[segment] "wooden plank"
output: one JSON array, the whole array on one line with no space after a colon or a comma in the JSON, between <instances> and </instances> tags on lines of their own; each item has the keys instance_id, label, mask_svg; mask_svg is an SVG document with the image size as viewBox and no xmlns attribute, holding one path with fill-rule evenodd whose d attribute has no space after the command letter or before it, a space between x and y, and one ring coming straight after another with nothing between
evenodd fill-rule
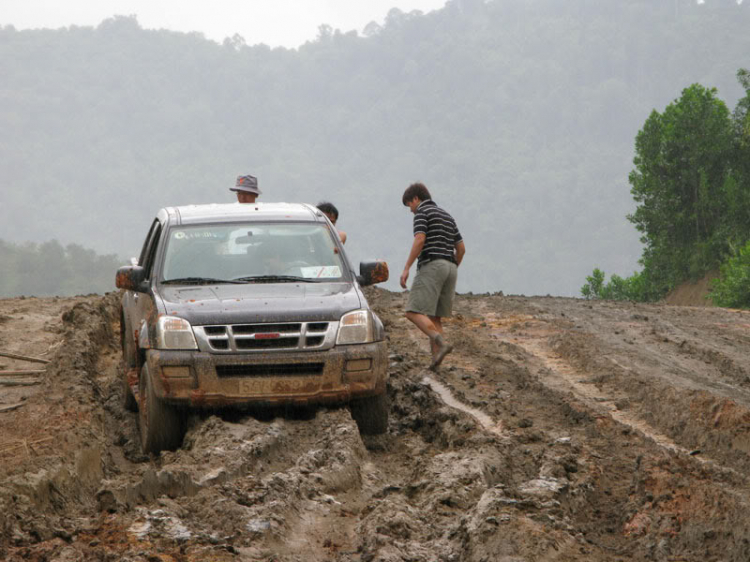
<instances>
[{"instance_id":1,"label":"wooden plank","mask_svg":"<svg viewBox=\"0 0 750 562\"><path fill-rule=\"evenodd\" d=\"M44 370L0 370L0 376L35 376L43 374L47 371Z\"/></svg>"},{"instance_id":2,"label":"wooden plank","mask_svg":"<svg viewBox=\"0 0 750 562\"><path fill-rule=\"evenodd\" d=\"M21 407L26 404L23 402L2 406L0 406L0 413L11 411L17 409Z\"/></svg>"},{"instance_id":3,"label":"wooden plank","mask_svg":"<svg viewBox=\"0 0 750 562\"><path fill-rule=\"evenodd\" d=\"M48 436L32 441L28 441L24 439L20 440L8 441L4 442L0 442L0 451L24 447L24 443L28 443L30 445L37 445L44 442L56 439L56 437Z\"/></svg>"},{"instance_id":4,"label":"wooden plank","mask_svg":"<svg viewBox=\"0 0 750 562\"><path fill-rule=\"evenodd\" d=\"M47 364L51 362L45 359L17 354L12 353L3 351L0 351L0 356L26 361L42 363Z\"/></svg>"},{"instance_id":5,"label":"wooden plank","mask_svg":"<svg viewBox=\"0 0 750 562\"><path fill-rule=\"evenodd\" d=\"M41 384L42 381L38 379L32 380L3 379L0 379L0 386L32 386L36 385Z\"/></svg>"}]
</instances>

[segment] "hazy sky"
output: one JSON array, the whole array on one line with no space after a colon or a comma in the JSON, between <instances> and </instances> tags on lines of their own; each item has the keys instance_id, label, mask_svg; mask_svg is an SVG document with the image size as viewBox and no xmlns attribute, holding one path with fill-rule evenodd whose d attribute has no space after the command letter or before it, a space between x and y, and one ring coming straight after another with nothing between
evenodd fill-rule
<instances>
[{"instance_id":1,"label":"hazy sky","mask_svg":"<svg viewBox=\"0 0 750 562\"><path fill-rule=\"evenodd\" d=\"M383 22L385 16L391 8L396 7L405 12L417 9L426 12L444 7L446 0L180 0L0 0L0 25L12 25L17 29L66 27L70 25L93 26L114 15L137 15L140 25L145 28L164 28L179 31L200 31L208 38L219 42L237 33L243 36L248 44L264 43L271 46L297 47L306 41L316 39L319 24L327 24L344 31L355 29L360 31L371 21Z\"/></svg>"}]
</instances>

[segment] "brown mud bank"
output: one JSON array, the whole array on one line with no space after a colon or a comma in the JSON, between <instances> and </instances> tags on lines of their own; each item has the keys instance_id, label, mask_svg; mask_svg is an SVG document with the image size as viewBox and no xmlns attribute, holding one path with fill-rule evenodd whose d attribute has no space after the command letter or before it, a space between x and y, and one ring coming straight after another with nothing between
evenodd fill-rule
<instances>
[{"instance_id":1,"label":"brown mud bank","mask_svg":"<svg viewBox=\"0 0 750 562\"><path fill-rule=\"evenodd\" d=\"M179 450L148 458L140 453L135 415L122 408L116 296L0 301L0 348L30 354L42 347L52 349L42 385L24 390L24 407L0 413L0 560L267 561L471 561L618 560L745 561L750 559L750 489L746 476L750 462L750 314L729 310L584 301L573 299L462 295L445 332L457 347L437 373L428 373L427 341L403 318L404 295L373 289L368 296L389 330L391 423L387 435L362 439L347 408L191 414L185 443ZM21 399L0 386L0 402ZM19 327L34 316L38 330L25 326L20 340Z\"/></svg>"}]
</instances>

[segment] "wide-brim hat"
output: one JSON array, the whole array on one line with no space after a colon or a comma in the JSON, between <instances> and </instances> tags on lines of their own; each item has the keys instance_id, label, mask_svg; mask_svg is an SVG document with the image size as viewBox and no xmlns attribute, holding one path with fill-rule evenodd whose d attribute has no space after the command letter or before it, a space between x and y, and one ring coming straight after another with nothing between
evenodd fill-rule
<instances>
[{"instance_id":1,"label":"wide-brim hat","mask_svg":"<svg viewBox=\"0 0 750 562\"><path fill-rule=\"evenodd\" d=\"M261 194L258 184L257 178L251 175L243 175L237 177L235 186L230 188L231 191L241 191L248 192L256 194Z\"/></svg>"}]
</instances>

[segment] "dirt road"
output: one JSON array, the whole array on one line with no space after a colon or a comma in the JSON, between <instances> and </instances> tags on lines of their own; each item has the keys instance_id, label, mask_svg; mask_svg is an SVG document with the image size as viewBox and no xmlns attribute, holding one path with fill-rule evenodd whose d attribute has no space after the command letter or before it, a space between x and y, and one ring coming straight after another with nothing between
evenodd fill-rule
<instances>
[{"instance_id":1,"label":"dirt road","mask_svg":"<svg viewBox=\"0 0 750 562\"><path fill-rule=\"evenodd\" d=\"M446 333L457 345L437 374L427 372L427 342L403 318L404 295L373 289L368 295L389 333L391 420L388 435L362 440L346 408L240 414L218 413L192 416L183 448L151 459L140 454L135 415L122 409L115 294L67 299L10 299L0 301L0 350L50 358L38 386L0 386L0 560L209 561L602 561L748 561L750 554L750 313L730 310L488 295L462 295ZM20 361L0 357L3 370L40 368Z\"/></svg>"}]
</instances>

